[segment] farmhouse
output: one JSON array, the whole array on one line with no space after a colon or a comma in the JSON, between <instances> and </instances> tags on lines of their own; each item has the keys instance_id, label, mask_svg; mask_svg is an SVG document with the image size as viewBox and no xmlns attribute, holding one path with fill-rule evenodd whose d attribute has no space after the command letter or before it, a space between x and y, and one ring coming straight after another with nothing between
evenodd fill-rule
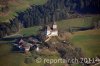
<instances>
[{"instance_id":1,"label":"farmhouse","mask_svg":"<svg viewBox=\"0 0 100 66\"><path fill-rule=\"evenodd\" d=\"M39 51L39 46L37 44L38 40L32 37L27 38L29 39L22 38L18 39L16 43L13 45L20 50L18 51L24 51L26 53L30 51L30 49L36 49L34 50Z\"/></svg>"}]
</instances>

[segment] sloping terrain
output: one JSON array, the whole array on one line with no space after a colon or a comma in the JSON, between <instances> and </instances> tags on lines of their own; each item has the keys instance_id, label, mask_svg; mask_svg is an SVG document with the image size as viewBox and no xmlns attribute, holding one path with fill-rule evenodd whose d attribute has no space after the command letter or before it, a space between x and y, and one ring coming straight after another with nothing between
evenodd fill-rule
<instances>
[{"instance_id":1,"label":"sloping terrain","mask_svg":"<svg viewBox=\"0 0 100 66\"><path fill-rule=\"evenodd\" d=\"M0 65L3 66L45 66L49 65L43 62L39 63L36 63L35 58L34 60L32 56L30 59L33 59L32 62L26 63L28 61L24 61L32 55L25 55L27 54L13 52L11 51L12 47L12 45L10 44L0 44ZM53 59L54 58L55 59L60 58L58 54L56 52L54 55L54 53L51 55L47 55L53 52L47 52L49 51L45 52L43 52L47 50L45 50L41 52L44 54L42 54L43 56L44 57L48 59L51 59L49 58ZM52 65L56 66L61 66L64 64L58 63L56 63ZM37 54L32 54L35 55ZM38 55L37 56L38 58Z\"/></svg>"},{"instance_id":2,"label":"sloping terrain","mask_svg":"<svg viewBox=\"0 0 100 66\"><path fill-rule=\"evenodd\" d=\"M0 22L9 22L9 20L15 18L16 15L17 17L18 13L19 12L20 12L24 11L29 8L30 8L31 5L41 5L47 2L47 0L0 0ZM8 11L6 7L5 10L6 12L3 13L1 9L2 9L3 6L7 6L9 8Z\"/></svg>"},{"instance_id":3,"label":"sloping terrain","mask_svg":"<svg viewBox=\"0 0 100 66\"><path fill-rule=\"evenodd\" d=\"M93 57L91 58L98 56L100 56L100 29L95 29L97 30L91 30L76 32L74 33L71 41L72 41L75 46L78 47L82 48L82 50L86 56L87 57Z\"/></svg>"}]
</instances>

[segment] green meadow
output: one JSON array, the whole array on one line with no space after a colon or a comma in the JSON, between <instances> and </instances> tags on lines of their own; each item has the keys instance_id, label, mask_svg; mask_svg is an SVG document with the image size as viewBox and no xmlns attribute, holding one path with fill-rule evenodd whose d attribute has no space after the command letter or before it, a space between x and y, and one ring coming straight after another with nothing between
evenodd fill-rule
<instances>
[{"instance_id":1,"label":"green meadow","mask_svg":"<svg viewBox=\"0 0 100 66\"><path fill-rule=\"evenodd\" d=\"M92 18L91 17L87 17L85 18L78 18L65 20L59 21L58 21L57 25L58 23L58 28L61 29L65 30L70 28L71 27L87 27L93 25L91 24Z\"/></svg>"},{"instance_id":2,"label":"green meadow","mask_svg":"<svg viewBox=\"0 0 100 66\"><path fill-rule=\"evenodd\" d=\"M95 29L97 30L91 30L76 32L74 33L72 39L71 40L74 45L74 46L79 47L81 48L83 52L86 57L94 58L98 56L100 56L100 29Z\"/></svg>"},{"instance_id":3,"label":"green meadow","mask_svg":"<svg viewBox=\"0 0 100 66\"><path fill-rule=\"evenodd\" d=\"M40 26L33 26L35 27L23 28L18 32L18 33L25 36L36 35L39 33Z\"/></svg>"}]
</instances>

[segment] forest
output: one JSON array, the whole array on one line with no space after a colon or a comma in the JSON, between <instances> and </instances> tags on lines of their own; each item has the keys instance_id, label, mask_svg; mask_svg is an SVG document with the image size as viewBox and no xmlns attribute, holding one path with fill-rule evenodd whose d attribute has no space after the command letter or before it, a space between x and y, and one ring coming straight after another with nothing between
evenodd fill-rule
<instances>
[{"instance_id":1,"label":"forest","mask_svg":"<svg viewBox=\"0 0 100 66\"><path fill-rule=\"evenodd\" d=\"M48 0L47 3L46 3L42 5L30 5L32 6L23 12L17 12L18 16L14 16L16 17L12 19L10 19L8 23L0 22L0 38L1 38L7 35L10 35L19 31L19 29L22 29L19 27L23 27L22 26L26 28L29 27L35 26L35 25L39 26L38 25L42 26L46 24L50 24L48 23L55 21L53 20L57 21L71 18L80 18L88 14L88 15L91 14L100 14L99 11L100 13L100 3L99 5L100 0ZM9 1L4 0L0 0L0 5L2 4L3 6L2 5L0 10L3 12L7 11L9 10L9 6L8 8L7 3ZM95 20L95 22L94 27L95 25L100 26L99 22L97 21L100 19ZM2 1L3 3L1 3Z\"/></svg>"}]
</instances>

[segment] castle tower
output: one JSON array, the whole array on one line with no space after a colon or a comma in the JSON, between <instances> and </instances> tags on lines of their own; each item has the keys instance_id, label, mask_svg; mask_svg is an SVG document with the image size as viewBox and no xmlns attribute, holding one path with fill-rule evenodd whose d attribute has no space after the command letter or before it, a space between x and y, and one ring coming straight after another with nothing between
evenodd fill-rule
<instances>
[{"instance_id":1,"label":"castle tower","mask_svg":"<svg viewBox=\"0 0 100 66\"><path fill-rule=\"evenodd\" d=\"M53 28L52 26L53 30L57 30L57 25L55 21L53 24Z\"/></svg>"},{"instance_id":2,"label":"castle tower","mask_svg":"<svg viewBox=\"0 0 100 66\"><path fill-rule=\"evenodd\" d=\"M56 22L54 22L52 28L53 28L52 32L52 36L58 36L58 31Z\"/></svg>"}]
</instances>

